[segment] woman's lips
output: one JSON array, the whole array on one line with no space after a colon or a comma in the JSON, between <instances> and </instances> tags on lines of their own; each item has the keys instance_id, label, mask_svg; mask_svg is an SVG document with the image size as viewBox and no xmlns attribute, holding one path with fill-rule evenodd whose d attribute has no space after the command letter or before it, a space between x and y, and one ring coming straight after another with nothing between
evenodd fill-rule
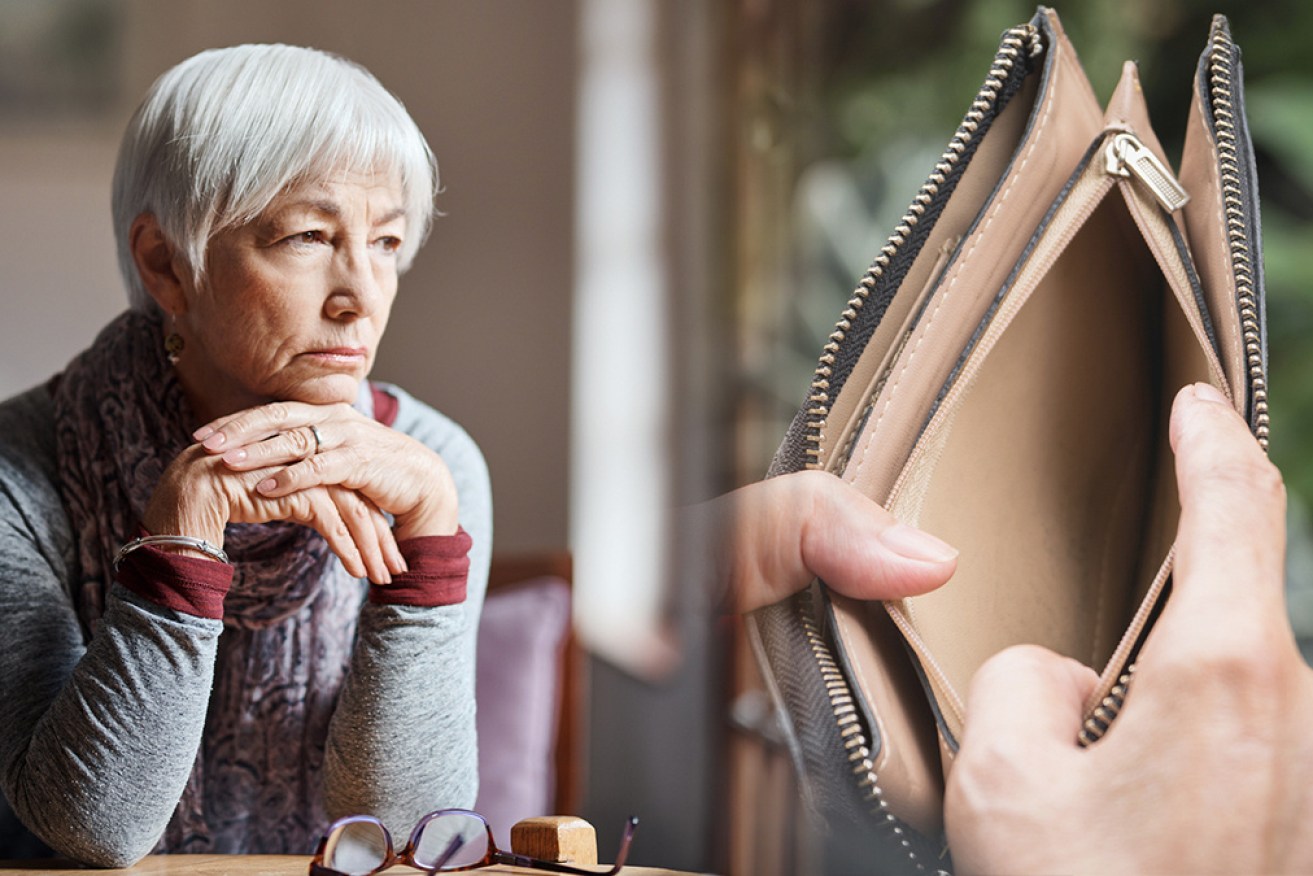
<instances>
[{"instance_id":1,"label":"woman's lips","mask_svg":"<svg viewBox=\"0 0 1313 876\"><path fill-rule=\"evenodd\" d=\"M320 350L310 351L302 355L322 365L353 368L362 365L367 361L368 355L367 349L363 347L337 347Z\"/></svg>"}]
</instances>

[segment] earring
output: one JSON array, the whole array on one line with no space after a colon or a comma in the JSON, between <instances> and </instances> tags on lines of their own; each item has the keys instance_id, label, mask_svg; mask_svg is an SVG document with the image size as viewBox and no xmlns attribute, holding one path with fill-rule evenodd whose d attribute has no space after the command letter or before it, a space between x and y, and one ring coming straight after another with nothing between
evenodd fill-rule
<instances>
[{"instance_id":1,"label":"earring","mask_svg":"<svg viewBox=\"0 0 1313 876\"><path fill-rule=\"evenodd\" d=\"M172 329L165 339L164 346L168 360L171 366L176 366L185 347L185 342L182 336L176 330L176 316L171 316L172 324Z\"/></svg>"}]
</instances>

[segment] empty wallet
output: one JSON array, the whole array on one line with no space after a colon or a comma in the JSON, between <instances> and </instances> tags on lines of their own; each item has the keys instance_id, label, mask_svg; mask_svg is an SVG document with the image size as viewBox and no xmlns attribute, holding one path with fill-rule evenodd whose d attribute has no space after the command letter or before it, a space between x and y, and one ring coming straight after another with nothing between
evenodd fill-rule
<instances>
[{"instance_id":1,"label":"empty wallet","mask_svg":"<svg viewBox=\"0 0 1313 876\"><path fill-rule=\"evenodd\" d=\"M832 827L878 838L897 870L948 869L942 818L942 788L962 731L967 683L986 659L1008 646L1032 642L1077 659L1102 673L1079 743L1096 745L1131 692L1136 654L1168 590L1179 507L1167 429L1172 397L1185 384L1208 381L1225 394L1267 445L1266 358L1257 184L1244 110L1240 56L1224 18L1218 15L1196 72L1179 175L1173 172L1149 121L1136 67L1129 61L1106 109L1101 108L1056 15L1043 7L1029 23L1007 30L980 92L933 172L860 283L821 354L810 392L773 462L771 475L815 467L836 474L907 522L941 537L960 550L955 576L933 593L884 603L848 599L817 582L805 592L752 614L747 625L808 804Z\"/></svg>"}]
</instances>

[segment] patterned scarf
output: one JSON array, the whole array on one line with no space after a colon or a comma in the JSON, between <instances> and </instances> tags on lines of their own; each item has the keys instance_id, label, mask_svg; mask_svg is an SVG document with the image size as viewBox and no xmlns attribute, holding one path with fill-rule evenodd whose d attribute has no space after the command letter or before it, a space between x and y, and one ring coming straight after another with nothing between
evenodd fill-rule
<instances>
[{"instance_id":1,"label":"patterned scarf","mask_svg":"<svg viewBox=\"0 0 1313 876\"><path fill-rule=\"evenodd\" d=\"M321 770L328 725L349 660L364 587L348 575L319 534L297 524L229 524L223 545L234 565L234 581L227 597L203 742L185 792L157 850L179 853L306 853L327 821L322 803ZM196 423L163 348L159 315L131 310L116 318L64 372L55 391L56 439L62 493L78 548L81 572L70 588L86 635L94 636L113 577L112 558L123 543L137 534L140 519L165 468L190 442ZM370 415L370 394L363 385L359 406Z\"/></svg>"}]
</instances>

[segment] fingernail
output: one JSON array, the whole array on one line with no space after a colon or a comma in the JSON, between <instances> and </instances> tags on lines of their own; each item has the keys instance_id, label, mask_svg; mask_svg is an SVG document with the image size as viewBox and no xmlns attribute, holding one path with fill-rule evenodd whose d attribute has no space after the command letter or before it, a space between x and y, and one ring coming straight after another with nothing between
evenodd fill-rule
<instances>
[{"instance_id":1,"label":"fingernail","mask_svg":"<svg viewBox=\"0 0 1313 876\"><path fill-rule=\"evenodd\" d=\"M270 478L259 483L256 488L260 493L268 493L272 491L277 487L276 479Z\"/></svg>"},{"instance_id":2,"label":"fingernail","mask_svg":"<svg viewBox=\"0 0 1313 876\"><path fill-rule=\"evenodd\" d=\"M882 531L879 538L884 545L899 555L909 559L925 562L944 562L954 558L959 554L956 549L934 536L906 524L899 523Z\"/></svg>"},{"instance_id":3,"label":"fingernail","mask_svg":"<svg viewBox=\"0 0 1313 876\"><path fill-rule=\"evenodd\" d=\"M1201 401L1213 403L1229 404L1223 393L1211 384L1201 383L1196 383L1193 388L1195 398Z\"/></svg>"},{"instance_id":4,"label":"fingernail","mask_svg":"<svg viewBox=\"0 0 1313 876\"><path fill-rule=\"evenodd\" d=\"M196 442L203 442L204 440L215 432L214 427L206 426L195 431L192 436Z\"/></svg>"},{"instance_id":5,"label":"fingernail","mask_svg":"<svg viewBox=\"0 0 1313 876\"><path fill-rule=\"evenodd\" d=\"M239 463L246 460L248 455L246 450L241 448L227 451L222 457L225 462L230 463Z\"/></svg>"},{"instance_id":6,"label":"fingernail","mask_svg":"<svg viewBox=\"0 0 1313 876\"><path fill-rule=\"evenodd\" d=\"M218 432L212 434L202 441L203 446L210 450L216 450L223 446L226 439L222 432Z\"/></svg>"}]
</instances>

